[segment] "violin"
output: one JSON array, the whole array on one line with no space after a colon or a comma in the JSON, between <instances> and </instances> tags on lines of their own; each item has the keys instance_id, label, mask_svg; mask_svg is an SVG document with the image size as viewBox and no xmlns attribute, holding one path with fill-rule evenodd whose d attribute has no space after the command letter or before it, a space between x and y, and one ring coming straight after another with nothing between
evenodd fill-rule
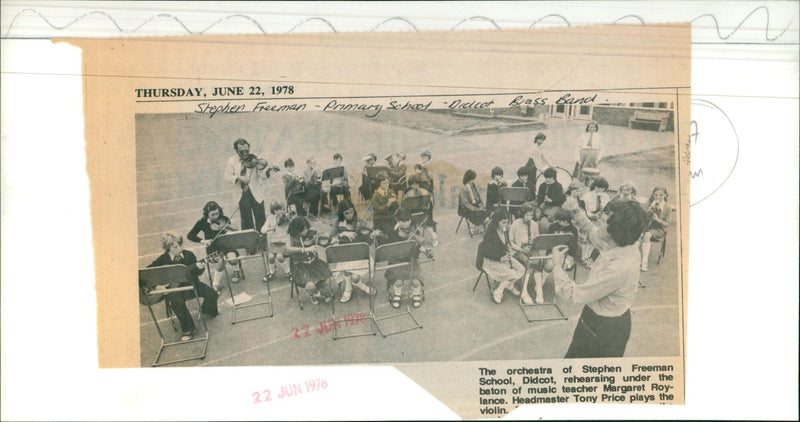
<instances>
[{"instance_id":1,"label":"violin","mask_svg":"<svg viewBox=\"0 0 800 422\"><path fill-rule=\"evenodd\" d=\"M252 169L254 168L259 171L266 170L268 175L272 172L280 172L280 167L273 165L269 165L268 161L264 158L257 157L255 154L250 154L242 160L242 166L248 168Z\"/></svg>"}]
</instances>

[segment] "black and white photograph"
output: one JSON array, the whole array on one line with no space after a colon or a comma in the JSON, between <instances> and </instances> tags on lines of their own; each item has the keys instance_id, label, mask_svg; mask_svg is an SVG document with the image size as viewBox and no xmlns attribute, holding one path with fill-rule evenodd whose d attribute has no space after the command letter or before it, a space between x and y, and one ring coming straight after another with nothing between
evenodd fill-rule
<instances>
[{"instance_id":1,"label":"black and white photograph","mask_svg":"<svg viewBox=\"0 0 800 422\"><path fill-rule=\"evenodd\" d=\"M680 191L676 170L679 148L676 132L677 96L660 95L637 102L595 102L597 97L544 92L536 95L542 105L525 98L499 99L459 109L459 98L446 102L423 96L382 108L382 101L332 100L321 111L293 110L271 113L231 113L216 105L189 113L136 114L136 183L140 304L140 366L320 365L681 356L683 337L678 218ZM248 109L263 107L258 101L249 101Z\"/></svg>"}]
</instances>

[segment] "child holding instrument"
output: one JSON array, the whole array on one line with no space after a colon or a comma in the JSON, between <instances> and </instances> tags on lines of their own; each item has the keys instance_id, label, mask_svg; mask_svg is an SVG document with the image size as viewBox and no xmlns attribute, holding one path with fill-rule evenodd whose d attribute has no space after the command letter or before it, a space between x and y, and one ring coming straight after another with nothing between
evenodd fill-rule
<instances>
[{"instance_id":1,"label":"child holding instrument","mask_svg":"<svg viewBox=\"0 0 800 422\"><path fill-rule=\"evenodd\" d=\"M567 210L562 208L556 211L554 215L554 223L550 225L548 233L551 234L572 234L573 238L569 245L568 253L565 260L564 268L569 271L575 264L575 260L578 256L578 230L572 223L572 214Z\"/></svg>"},{"instance_id":2,"label":"child holding instrument","mask_svg":"<svg viewBox=\"0 0 800 422\"><path fill-rule=\"evenodd\" d=\"M564 203L563 187L557 180L557 173L555 169L551 167L542 172L545 179L538 189L537 200L537 204L542 211L542 218L540 221L540 229L545 229L551 220L553 213Z\"/></svg>"},{"instance_id":3,"label":"child holding instrument","mask_svg":"<svg viewBox=\"0 0 800 422\"><path fill-rule=\"evenodd\" d=\"M518 179L513 183L511 187L528 189L525 202L535 201L536 193L535 181L529 175L529 167L520 167L517 171L517 175ZM512 212L516 218L520 218L522 215L521 207L518 207ZM518 206L524 204L516 201L513 201L509 204ZM534 219L538 219L536 213L534 210Z\"/></svg>"},{"instance_id":4,"label":"child holding instrument","mask_svg":"<svg viewBox=\"0 0 800 422\"><path fill-rule=\"evenodd\" d=\"M503 170L499 167L494 167L491 172L491 179L487 186L486 198L486 209L491 212L497 209L500 200L499 189L507 186L507 182L503 178Z\"/></svg>"},{"instance_id":5,"label":"child holding instrument","mask_svg":"<svg viewBox=\"0 0 800 422\"><path fill-rule=\"evenodd\" d=\"M587 215L592 221L596 220L599 213L603 210L610 200L608 193L605 191L608 189L609 185L606 179L602 177L597 177L592 183L589 191L584 194L582 198L585 204Z\"/></svg>"},{"instance_id":6,"label":"child holding instrument","mask_svg":"<svg viewBox=\"0 0 800 422\"><path fill-rule=\"evenodd\" d=\"M552 166L544 153L542 146L547 137L544 133L540 132L535 135L535 137L530 152L528 161L525 166L528 170L528 176L534 183L539 172L552 167Z\"/></svg>"},{"instance_id":7,"label":"child holding instrument","mask_svg":"<svg viewBox=\"0 0 800 422\"><path fill-rule=\"evenodd\" d=\"M513 258L513 253L507 233L508 223L508 214L503 210L498 210L492 214L490 222L486 230L483 241L480 245L481 250L479 253L484 257L483 269L490 278L498 283L497 287L493 292L493 299L499 305L502 301L505 290L509 290L513 295L519 296L520 292L516 287L516 283L522 278L525 272L525 266Z\"/></svg>"},{"instance_id":8,"label":"child holding instrument","mask_svg":"<svg viewBox=\"0 0 800 422\"><path fill-rule=\"evenodd\" d=\"M477 176L476 172L472 169L468 169L462 178L463 188L459 193L458 212L459 216L467 218L473 225L481 227L486 223L489 214L483 204L479 193L474 182Z\"/></svg>"},{"instance_id":9,"label":"child holding instrument","mask_svg":"<svg viewBox=\"0 0 800 422\"><path fill-rule=\"evenodd\" d=\"M234 231L238 230L231 222L229 218L224 215L222 207L214 201L210 201L203 208L203 217L197 221L187 235L187 239L194 242L203 244L206 248L206 253L212 256L215 252L220 253L225 253L228 259L229 268L234 272L230 281L234 283L238 282L241 278L241 274L238 268L238 263L230 260L239 254L235 251L217 251L213 245L213 241L220 235L230 231ZM212 271L212 287L219 292L222 287L222 279L225 270L222 259L218 259L209 261ZM197 235L201 233L204 235L202 239Z\"/></svg>"},{"instance_id":10,"label":"child holding instrument","mask_svg":"<svg viewBox=\"0 0 800 422\"><path fill-rule=\"evenodd\" d=\"M191 284L196 288L197 292L203 299L200 311L213 318L219 314L217 303L218 293L206 284L199 282L199 275L203 273L205 267L203 263L198 262L194 254L190 251L183 249L183 238L175 233L168 232L162 235L162 246L165 252L147 267L155 267L178 264L186 266L191 276ZM184 301L194 298L194 292L177 292L166 295L166 300L179 321L183 334L180 341L188 341L196 334L196 328L192 317ZM181 282L178 287L190 286L189 282Z\"/></svg>"},{"instance_id":11,"label":"child holding instrument","mask_svg":"<svg viewBox=\"0 0 800 422\"><path fill-rule=\"evenodd\" d=\"M383 233L388 234L394 226L395 222L393 216L394 211L399 207L398 199L394 192L389 190L390 182L388 177L381 177L379 187L373 193L368 205L368 211L372 214L374 227Z\"/></svg>"},{"instance_id":12,"label":"child holding instrument","mask_svg":"<svg viewBox=\"0 0 800 422\"><path fill-rule=\"evenodd\" d=\"M427 233L434 247L438 246L438 235L436 230L437 224L433 218L433 207L432 196L429 191L423 188L421 179L417 175L413 175L408 179L409 187L404 196L406 198L422 198L426 196L429 198L427 206L421 203L416 208L409 208L409 212L414 213L423 212L427 217L424 223L425 233Z\"/></svg>"},{"instance_id":13,"label":"child holding instrument","mask_svg":"<svg viewBox=\"0 0 800 422\"><path fill-rule=\"evenodd\" d=\"M648 268L648 263L651 246L651 240L663 241L669 222L670 209L667 203L668 194L665 187L655 187L652 192L648 202L648 206L647 210L650 217L649 223L644 233L641 246L642 256L640 271L646 272Z\"/></svg>"},{"instance_id":14,"label":"child holding instrument","mask_svg":"<svg viewBox=\"0 0 800 422\"><path fill-rule=\"evenodd\" d=\"M341 244L364 242L368 244L373 242L372 234L372 230L366 222L358 218L356 209L350 200L342 200L339 204L337 209L338 221L334 230L335 232L334 242ZM342 292L341 302L344 303L350 300L354 287L368 294L375 294L375 290L368 286L362 281L363 277L368 276L369 270L359 270L357 271L346 271L340 272L336 275L337 283L341 286Z\"/></svg>"},{"instance_id":15,"label":"child holding instrument","mask_svg":"<svg viewBox=\"0 0 800 422\"><path fill-rule=\"evenodd\" d=\"M333 155L333 168L337 168L341 167L343 178L340 180L333 180L338 185L334 186L331 186L329 193L331 208L335 210L339 202L338 195L342 195L343 199L350 200L350 194L349 183L346 170L342 164L343 156L338 152Z\"/></svg>"},{"instance_id":16,"label":"child holding instrument","mask_svg":"<svg viewBox=\"0 0 800 422\"><path fill-rule=\"evenodd\" d=\"M299 216L306 216L306 211L305 206L307 202L306 187L306 183L304 177L295 172L295 162L290 157L283 163L286 171L281 177L284 184L287 208L294 208L295 213Z\"/></svg>"},{"instance_id":17,"label":"child holding instrument","mask_svg":"<svg viewBox=\"0 0 800 422\"><path fill-rule=\"evenodd\" d=\"M421 268L418 262L417 257L424 241L422 234L417 228L412 225L412 217L408 210L402 209L397 212L395 217L397 222L395 226L389 235L386 243L394 243L409 240L413 240L418 244L412 255L412 264L408 266L403 266L389 269L385 271L385 276L389 293L389 302L393 308L399 308L403 289L406 279L409 282L411 299L413 308L417 308L421 306L423 301L423 288ZM425 248L425 254L430 254L429 250ZM389 264L395 263L390 261Z\"/></svg>"},{"instance_id":18,"label":"child holding instrument","mask_svg":"<svg viewBox=\"0 0 800 422\"><path fill-rule=\"evenodd\" d=\"M293 282L307 291L312 304L317 305L322 301L329 303L332 299L332 293L326 293L322 290L325 283L332 275L327 264L319 259L313 248L316 244L316 240L308 237L310 226L309 222L303 217L295 217L289 224L287 231L289 238L289 243L285 249L292 259L293 275Z\"/></svg>"},{"instance_id":19,"label":"child holding instrument","mask_svg":"<svg viewBox=\"0 0 800 422\"><path fill-rule=\"evenodd\" d=\"M289 220L286 214L283 204L277 201L273 201L270 205L270 212L262 229L261 233L268 236L268 241L272 244L285 244L288 240L287 228ZM271 253L269 259L269 271L268 278L273 278L277 270L279 264L285 274L289 274L290 269L283 253L276 250Z\"/></svg>"}]
</instances>

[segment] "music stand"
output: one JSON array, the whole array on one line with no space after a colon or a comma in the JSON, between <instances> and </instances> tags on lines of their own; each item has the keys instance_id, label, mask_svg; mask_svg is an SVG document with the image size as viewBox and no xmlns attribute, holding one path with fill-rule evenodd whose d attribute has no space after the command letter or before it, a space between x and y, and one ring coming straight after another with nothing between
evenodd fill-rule
<instances>
[{"instance_id":1,"label":"music stand","mask_svg":"<svg viewBox=\"0 0 800 422\"><path fill-rule=\"evenodd\" d=\"M414 252L417 247L416 241L411 240L387 244L380 246L376 249L375 258L374 272L406 266L410 267L410 279L414 278L413 270L415 257ZM422 326L417 320L411 312L408 304L406 304L406 310L401 312L377 318L373 310L371 310L371 316L376 326L384 338L391 335L422 328ZM384 332L380 325L379 321L401 317L407 315L413 320L414 326L410 328L406 328L391 332ZM384 263L384 265L378 265L378 263Z\"/></svg>"},{"instance_id":2,"label":"music stand","mask_svg":"<svg viewBox=\"0 0 800 422\"><path fill-rule=\"evenodd\" d=\"M417 195L419 196L404 197L402 201L402 208L406 209L411 213L426 212L430 207L431 202L430 195Z\"/></svg>"},{"instance_id":3,"label":"music stand","mask_svg":"<svg viewBox=\"0 0 800 422\"><path fill-rule=\"evenodd\" d=\"M257 319L274 316L274 311L272 306L268 275L269 273L265 248L263 245L263 239L259 233L254 230L250 229L220 235L211 245L213 249L222 252L223 266L228 282L227 284L233 306L233 315L232 324ZM234 295L227 266L228 261L227 252L236 250L245 249L246 255L234 257L230 259L238 261L256 258L261 258L264 268L264 282L266 283L267 297L266 301L253 302L245 304L237 304ZM236 315L237 309L252 307L259 305L268 305L269 313L264 315L237 320ZM250 255L250 251L256 252Z\"/></svg>"},{"instance_id":4,"label":"music stand","mask_svg":"<svg viewBox=\"0 0 800 422\"><path fill-rule=\"evenodd\" d=\"M139 269L140 287L143 291L151 317L161 339L161 344L152 366L159 366L204 358L208 347L209 335L206 323L201 311L200 296L195 287L190 273L187 267L181 264L176 264L158 267ZM198 308L198 320L202 322L205 333L204 337L186 341L166 342L152 308L156 296L178 293L193 290ZM203 342L202 352L196 355L192 355L186 358L163 362L159 362L163 352L167 347L192 344L198 342ZM178 286L185 282L191 283L187 286Z\"/></svg>"},{"instance_id":5,"label":"music stand","mask_svg":"<svg viewBox=\"0 0 800 422\"><path fill-rule=\"evenodd\" d=\"M525 187L501 187L499 190L499 202L501 207L504 208L509 215L509 221L511 218L510 208L521 208L525 202L529 200L528 196L530 195L530 189Z\"/></svg>"},{"instance_id":6,"label":"music stand","mask_svg":"<svg viewBox=\"0 0 800 422\"><path fill-rule=\"evenodd\" d=\"M374 289L373 282L371 275L371 266L370 246L365 243L353 243L328 246L325 250L326 260L332 273L345 272L366 271L366 277L369 280L361 280L368 285L370 289ZM344 335L338 336L339 324L342 321L347 329L347 322L353 323L351 320L338 319L336 315L336 302L335 297L332 301L333 319L333 341L342 338L346 338L377 334L376 327L372 318L370 318L370 325L371 327L369 332ZM374 295L370 293L368 310L371 314L374 309ZM355 299L358 301L357 294Z\"/></svg>"},{"instance_id":7,"label":"music stand","mask_svg":"<svg viewBox=\"0 0 800 422\"><path fill-rule=\"evenodd\" d=\"M522 301L522 297L528 292L523 290L523 295L520 295L519 305L528 322L540 321L563 320L569 319L564 312L556 302L555 297L552 302L525 304ZM573 234L546 234L535 237L531 246L531 251L542 250L550 250L557 246L570 244L573 238ZM529 267L532 261L540 261L552 258L552 255L544 255L540 256L534 255L529 255L525 267L525 271L523 277L523 281L527 281ZM542 317L532 316L525 310L534 309L538 312L542 312L547 313ZM554 265L562 265L562 263L554 263Z\"/></svg>"}]
</instances>

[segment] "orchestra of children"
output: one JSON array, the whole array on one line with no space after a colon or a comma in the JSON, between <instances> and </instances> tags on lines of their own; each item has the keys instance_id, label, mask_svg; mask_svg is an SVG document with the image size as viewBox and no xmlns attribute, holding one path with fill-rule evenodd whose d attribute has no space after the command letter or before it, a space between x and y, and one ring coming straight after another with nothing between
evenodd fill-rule
<instances>
[{"instance_id":1,"label":"orchestra of children","mask_svg":"<svg viewBox=\"0 0 800 422\"><path fill-rule=\"evenodd\" d=\"M359 217L350 192L351 185L340 152L332 156L333 166L319 173L315 157L306 157L304 170L295 170L295 160L287 158L280 169L249 153L249 141L239 138L233 144L234 154L228 160L225 180L232 185L236 202L245 211L242 226L267 235L269 259L267 279L272 279L279 270L307 293L313 305L334 300L334 290L339 292L339 301L347 302L357 290L371 296L377 290L368 284L368 271L339 271L334 275L312 248L323 239L330 244L365 243L377 246L389 243L411 240L417 244L411 266L386 271L388 302L397 309L405 296L415 308L423 304L423 275L418 263L418 255L432 256L432 248L438 245L437 225L434 219L434 181L430 173L431 153L425 150L419 154L420 159L409 173L405 153L391 153L384 158L386 165L378 165L377 154L371 153L364 157L360 185L355 196L366 206L366 215ZM540 132L531 139L531 157L516 171L517 179L512 185L505 181L501 167L492 168L484 202L475 184L477 173L470 168L465 171L458 197L458 215L467 221L469 230L485 233L477 252L483 263L482 268L493 282L492 299L501 304L506 291L528 304L551 301L554 288L544 292L545 282L580 264L589 269L615 246L605 232L611 203L622 201L637 203L649 217L636 243L640 251L638 271L646 271L651 239L662 240L666 234L670 213L667 188L655 187L647 201L639 202L633 182L623 182L616 195L610 197L608 180L599 176L595 168L600 146L597 124L591 122L578 143L579 152L572 181L558 180L558 173L545 156L542 145L547 137ZM231 222L217 202L211 201L202 208L202 216L186 236L188 240L206 245L207 253L222 253L233 259L230 282L235 283L242 277L235 262L237 251L213 251L213 242L219 235L236 229ZM533 241L539 234L570 233L573 240L564 251L532 250ZM202 289L204 301L216 300L226 273L221 261L209 266L212 289ZM267 178L279 170L284 187L283 200L265 204ZM524 201L502 201L501 190L506 187L525 188ZM174 255L183 238L170 232L163 245L166 254ZM196 329L182 318L185 339L190 339ZM329 231L312 229L311 222L324 222L327 215ZM563 257L563 262L528 257L544 255ZM215 303L204 306L212 316L217 314ZM180 317L185 313L180 305L173 305ZM183 251L182 257L193 256L187 251Z\"/></svg>"}]
</instances>

